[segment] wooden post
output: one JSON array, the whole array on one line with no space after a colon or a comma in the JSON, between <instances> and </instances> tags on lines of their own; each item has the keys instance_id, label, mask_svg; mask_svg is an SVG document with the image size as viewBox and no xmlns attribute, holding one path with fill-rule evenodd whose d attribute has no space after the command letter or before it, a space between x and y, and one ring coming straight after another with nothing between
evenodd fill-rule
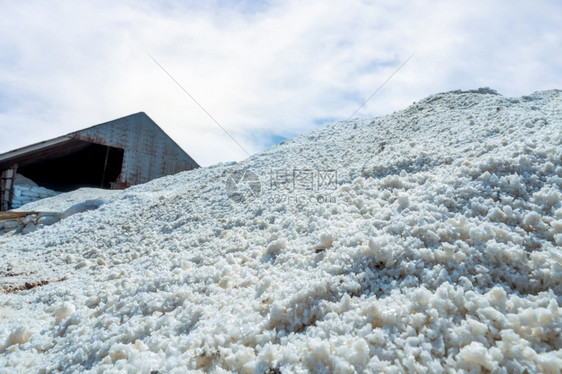
<instances>
[{"instance_id":1,"label":"wooden post","mask_svg":"<svg viewBox=\"0 0 562 374\"><path fill-rule=\"evenodd\" d=\"M11 209L12 205L13 196L14 192L15 178L17 170L17 164L14 164L11 169L4 170L1 175L0 192L0 211L7 211Z\"/></svg>"},{"instance_id":2,"label":"wooden post","mask_svg":"<svg viewBox=\"0 0 562 374\"><path fill-rule=\"evenodd\" d=\"M7 210L7 206L5 202L7 195L5 191L6 191L5 174L6 171L2 171L0 175L0 211L5 211Z\"/></svg>"},{"instance_id":3,"label":"wooden post","mask_svg":"<svg viewBox=\"0 0 562 374\"><path fill-rule=\"evenodd\" d=\"M9 189L9 198L8 209L12 209L12 204L14 195L14 191L16 175L18 166L18 164L14 164L11 169L11 177Z\"/></svg>"},{"instance_id":4,"label":"wooden post","mask_svg":"<svg viewBox=\"0 0 562 374\"><path fill-rule=\"evenodd\" d=\"M106 151L104 164L102 177L101 181L100 188L104 188L103 187L105 180L105 176L108 160L110 148L111 147L107 146Z\"/></svg>"}]
</instances>

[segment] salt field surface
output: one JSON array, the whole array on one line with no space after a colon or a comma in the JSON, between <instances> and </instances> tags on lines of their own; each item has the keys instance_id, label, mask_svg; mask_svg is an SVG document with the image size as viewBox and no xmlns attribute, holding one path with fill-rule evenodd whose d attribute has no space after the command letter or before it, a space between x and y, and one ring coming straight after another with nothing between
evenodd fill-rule
<instances>
[{"instance_id":1,"label":"salt field surface","mask_svg":"<svg viewBox=\"0 0 562 374\"><path fill-rule=\"evenodd\" d=\"M163 373L203 372L284 373L321 372L434 372L561 373L562 362L562 90L545 91L518 98L506 98L489 89L435 94L387 117L336 123L276 146L241 163L221 164L155 180L114 194L97 210L80 213L25 235L0 236L0 372L116 372Z\"/></svg>"}]
</instances>

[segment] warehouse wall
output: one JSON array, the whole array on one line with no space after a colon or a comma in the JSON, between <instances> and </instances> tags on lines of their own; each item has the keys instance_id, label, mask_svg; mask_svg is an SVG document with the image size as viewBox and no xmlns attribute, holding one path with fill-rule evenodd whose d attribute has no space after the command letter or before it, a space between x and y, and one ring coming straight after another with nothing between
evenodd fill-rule
<instances>
[{"instance_id":1,"label":"warehouse wall","mask_svg":"<svg viewBox=\"0 0 562 374\"><path fill-rule=\"evenodd\" d=\"M144 112L118 119L77 132L72 136L78 139L124 149L122 172L118 181L122 187L148 182L153 179L199 167L195 161L190 157L170 138Z\"/></svg>"}]
</instances>

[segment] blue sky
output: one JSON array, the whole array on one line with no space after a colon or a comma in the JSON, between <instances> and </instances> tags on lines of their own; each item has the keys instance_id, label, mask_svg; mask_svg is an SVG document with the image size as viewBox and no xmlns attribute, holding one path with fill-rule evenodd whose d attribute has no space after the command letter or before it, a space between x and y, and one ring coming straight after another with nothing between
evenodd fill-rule
<instances>
[{"instance_id":1,"label":"blue sky","mask_svg":"<svg viewBox=\"0 0 562 374\"><path fill-rule=\"evenodd\" d=\"M408 1L402 2L354 0L340 1L155 1L33 1L17 2L0 0L0 153L143 110L202 165L245 158L246 154L204 114L146 54L151 53L250 153L258 152L285 138L290 138L334 120L345 119L414 51L416 56L356 115L360 117L380 116L401 109L432 93L489 86L508 96L521 96L535 91L562 87L562 32L562 3L558 1Z\"/></svg>"}]
</instances>

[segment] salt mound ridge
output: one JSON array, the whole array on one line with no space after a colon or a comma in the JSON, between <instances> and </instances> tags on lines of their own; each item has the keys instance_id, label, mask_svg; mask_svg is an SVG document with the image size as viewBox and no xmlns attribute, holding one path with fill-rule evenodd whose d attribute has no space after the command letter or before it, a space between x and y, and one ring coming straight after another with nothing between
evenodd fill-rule
<instances>
[{"instance_id":1,"label":"salt mound ridge","mask_svg":"<svg viewBox=\"0 0 562 374\"><path fill-rule=\"evenodd\" d=\"M102 200L121 192L117 190L107 190L96 188L81 188L74 191L61 193L55 196L42 199L26 204L19 208L11 210L18 212L56 212L61 213L70 208L74 205L82 203L88 200Z\"/></svg>"},{"instance_id":2,"label":"salt mound ridge","mask_svg":"<svg viewBox=\"0 0 562 374\"><path fill-rule=\"evenodd\" d=\"M505 98L488 89L437 94L386 117L337 123L277 146L238 164L222 164L167 177L123 191L97 210L76 215L25 236L0 237L2 255L1 276L4 293L0 300L0 366L4 371L181 372L203 371L238 372L445 372L454 369L475 372L559 372L562 365L562 205L562 91L546 91L519 98ZM300 169L338 172L335 189L294 190L286 195L274 187L287 176ZM229 198L224 181L236 170L251 171L261 178L261 195L241 203Z\"/></svg>"}]
</instances>

